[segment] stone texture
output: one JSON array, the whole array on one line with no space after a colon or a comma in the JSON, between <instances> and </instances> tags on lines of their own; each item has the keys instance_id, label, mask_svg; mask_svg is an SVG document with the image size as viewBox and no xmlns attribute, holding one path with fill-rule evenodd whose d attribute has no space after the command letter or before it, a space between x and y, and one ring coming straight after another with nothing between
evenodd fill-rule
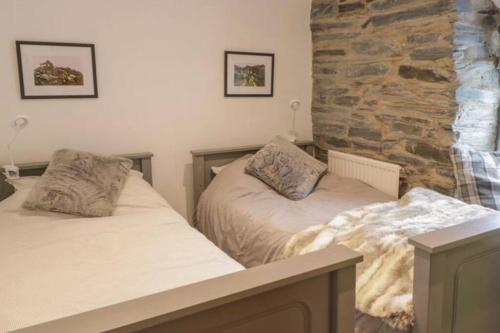
<instances>
[{"instance_id":1,"label":"stone texture","mask_svg":"<svg viewBox=\"0 0 500 333\"><path fill-rule=\"evenodd\" d=\"M361 98L357 96L339 96L334 99L334 103L339 105L348 106L354 106L358 104Z\"/></svg>"},{"instance_id":2,"label":"stone texture","mask_svg":"<svg viewBox=\"0 0 500 333\"><path fill-rule=\"evenodd\" d=\"M432 70L413 66L405 65L401 65L399 68L399 74L402 78L409 79L414 79L427 82L441 82L445 81L449 82L449 79L444 76L437 73Z\"/></svg>"},{"instance_id":3,"label":"stone texture","mask_svg":"<svg viewBox=\"0 0 500 333\"><path fill-rule=\"evenodd\" d=\"M386 65L382 64L354 64L348 66L346 76L349 78L353 78L365 76L377 76L382 75L387 73L389 69Z\"/></svg>"},{"instance_id":4,"label":"stone texture","mask_svg":"<svg viewBox=\"0 0 500 333\"><path fill-rule=\"evenodd\" d=\"M411 59L416 60L438 60L444 58L449 58L452 56L453 50L452 48L446 47L432 47L434 48L418 49L414 50L410 55Z\"/></svg>"},{"instance_id":5,"label":"stone texture","mask_svg":"<svg viewBox=\"0 0 500 333\"><path fill-rule=\"evenodd\" d=\"M332 22L334 23L317 24L319 23L313 24L311 24L311 31L314 33L320 32L324 32L337 29L346 28L347 28L351 26L351 22Z\"/></svg>"},{"instance_id":6,"label":"stone texture","mask_svg":"<svg viewBox=\"0 0 500 333\"><path fill-rule=\"evenodd\" d=\"M370 127L364 128L359 128L353 127L349 129L348 136L351 137L357 137L366 139L372 141L377 141L381 140L382 136L382 132L369 128Z\"/></svg>"},{"instance_id":7,"label":"stone texture","mask_svg":"<svg viewBox=\"0 0 500 333\"><path fill-rule=\"evenodd\" d=\"M352 44L352 48L355 52L359 54L370 55L397 55L401 52L399 48L388 41L377 39L370 39L354 42Z\"/></svg>"},{"instance_id":8,"label":"stone texture","mask_svg":"<svg viewBox=\"0 0 500 333\"><path fill-rule=\"evenodd\" d=\"M449 150L435 145L433 145L426 141L417 141L409 140L406 146L406 150L411 153L421 157L427 159L433 160L438 162L447 163L450 161Z\"/></svg>"},{"instance_id":9,"label":"stone texture","mask_svg":"<svg viewBox=\"0 0 500 333\"><path fill-rule=\"evenodd\" d=\"M439 35L435 33L416 33L418 34L414 34L407 36L407 42L411 44L422 44L434 42L438 40Z\"/></svg>"},{"instance_id":10,"label":"stone texture","mask_svg":"<svg viewBox=\"0 0 500 333\"><path fill-rule=\"evenodd\" d=\"M446 1L438 1L432 5L426 5L414 8L411 8L387 14L381 15L372 16L371 23L375 26L380 26L387 25L399 22L404 21L426 17L439 15L449 11L449 7Z\"/></svg>"},{"instance_id":11,"label":"stone texture","mask_svg":"<svg viewBox=\"0 0 500 333\"><path fill-rule=\"evenodd\" d=\"M313 103L312 107L313 133L319 157L326 159L328 149L335 149L404 165L400 187L403 192L415 186L426 186L450 194L454 191L454 181L448 154L449 148L455 141L452 128L458 109L455 97L455 78L453 52L455 9L451 0L373 0L363 2L359 0L339 1L335 16L328 18L312 17L313 51ZM471 77L477 72L494 78L490 66L469 71ZM366 6L354 5L351 11L346 11L347 5L364 2ZM475 78L486 86L490 80L485 78ZM313 0L313 8L317 2L323 4L329 0ZM481 57L484 53L476 52L475 57ZM473 33L470 39L478 40ZM464 27L464 31L470 31L470 27Z\"/></svg>"},{"instance_id":12,"label":"stone texture","mask_svg":"<svg viewBox=\"0 0 500 333\"><path fill-rule=\"evenodd\" d=\"M414 0L378 0L380 1L375 1L368 7L371 9L378 10L382 10L393 9L393 8L414 3Z\"/></svg>"},{"instance_id":13,"label":"stone texture","mask_svg":"<svg viewBox=\"0 0 500 333\"><path fill-rule=\"evenodd\" d=\"M338 10L338 6L336 2L337 1L333 1L325 2L315 1L312 5L311 14L311 18L314 19L333 17L337 14Z\"/></svg>"},{"instance_id":14,"label":"stone texture","mask_svg":"<svg viewBox=\"0 0 500 333\"><path fill-rule=\"evenodd\" d=\"M362 2L353 2L355 3L350 3L340 4L338 8L339 12L339 13L343 13L350 12L358 10L363 9L365 8L365 4Z\"/></svg>"},{"instance_id":15,"label":"stone texture","mask_svg":"<svg viewBox=\"0 0 500 333\"><path fill-rule=\"evenodd\" d=\"M342 56L346 55L346 54L345 50L339 49L333 49L331 50L318 50L314 52L314 56L316 57L325 56Z\"/></svg>"},{"instance_id":16,"label":"stone texture","mask_svg":"<svg viewBox=\"0 0 500 333\"><path fill-rule=\"evenodd\" d=\"M500 76L496 64L500 55L495 52L495 44L500 42L499 38L493 34L499 34L495 26L500 25L500 15L497 11L490 12L494 8L489 0L457 0L457 9L460 13L459 18L455 24L455 33L454 37L455 51L454 55L457 77L460 84L456 92L456 99L459 104L457 117L453 127L458 143L468 145L479 150L493 150L498 149L497 137L498 127L498 117L500 94Z\"/></svg>"}]
</instances>

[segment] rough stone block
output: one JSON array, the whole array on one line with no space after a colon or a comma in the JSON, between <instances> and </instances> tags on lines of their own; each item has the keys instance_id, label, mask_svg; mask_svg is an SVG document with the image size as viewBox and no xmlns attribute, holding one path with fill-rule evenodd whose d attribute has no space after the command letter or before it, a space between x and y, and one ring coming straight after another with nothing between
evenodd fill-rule
<instances>
[{"instance_id":1,"label":"rough stone block","mask_svg":"<svg viewBox=\"0 0 500 333\"><path fill-rule=\"evenodd\" d=\"M413 0L378 0L380 1L375 1L370 4L368 8L381 11L383 10L392 9L396 7L400 7L406 5L415 3L415 1Z\"/></svg>"},{"instance_id":2,"label":"rough stone block","mask_svg":"<svg viewBox=\"0 0 500 333\"><path fill-rule=\"evenodd\" d=\"M410 9L387 14L373 16L371 22L375 26L382 26L387 25L398 22L426 17L440 15L448 10L448 4L445 2L439 1L433 5L427 5L414 8Z\"/></svg>"},{"instance_id":3,"label":"rough stone block","mask_svg":"<svg viewBox=\"0 0 500 333\"><path fill-rule=\"evenodd\" d=\"M444 47L432 47L434 48L418 49L413 51L410 55L411 59L416 60L438 60L444 58L451 58L452 56L453 50L452 48Z\"/></svg>"},{"instance_id":4,"label":"rough stone block","mask_svg":"<svg viewBox=\"0 0 500 333\"><path fill-rule=\"evenodd\" d=\"M352 148L357 151L358 150L362 150L369 151L373 152L380 153L382 152L382 148L380 144L374 143L370 143L353 141L352 144Z\"/></svg>"},{"instance_id":5,"label":"rough stone block","mask_svg":"<svg viewBox=\"0 0 500 333\"><path fill-rule=\"evenodd\" d=\"M396 122L392 124L392 129L395 131L400 131L406 134L414 136L418 136L422 135L422 128L417 126L406 123L398 122Z\"/></svg>"},{"instance_id":6,"label":"rough stone block","mask_svg":"<svg viewBox=\"0 0 500 333\"><path fill-rule=\"evenodd\" d=\"M375 64L355 64L349 65L347 69L346 76L350 78L353 78L365 76L382 76L386 74L390 69L384 64L377 63Z\"/></svg>"},{"instance_id":7,"label":"rough stone block","mask_svg":"<svg viewBox=\"0 0 500 333\"><path fill-rule=\"evenodd\" d=\"M341 33L334 33L318 35L313 35L313 42L338 41L339 40L350 40L357 37L361 35L361 33L357 32L343 32Z\"/></svg>"},{"instance_id":8,"label":"rough stone block","mask_svg":"<svg viewBox=\"0 0 500 333\"><path fill-rule=\"evenodd\" d=\"M368 127L364 128L351 127L348 132L348 136L351 137L355 137L362 138L368 140L374 141L378 141L382 139L382 133L378 130L373 129Z\"/></svg>"},{"instance_id":9,"label":"rough stone block","mask_svg":"<svg viewBox=\"0 0 500 333\"><path fill-rule=\"evenodd\" d=\"M338 10L340 14L345 13L351 12L363 9L365 8L365 4L362 2L356 2L352 3L347 3L341 4L338 6Z\"/></svg>"},{"instance_id":10,"label":"rough stone block","mask_svg":"<svg viewBox=\"0 0 500 333\"><path fill-rule=\"evenodd\" d=\"M391 43L391 42L378 39L370 39L368 40L358 41L352 43L352 48L356 53L361 54L374 56L387 54L392 55L396 55L400 54L400 49Z\"/></svg>"},{"instance_id":11,"label":"rough stone block","mask_svg":"<svg viewBox=\"0 0 500 333\"><path fill-rule=\"evenodd\" d=\"M336 1L332 1L327 3L315 1L312 3L311 12L311 18L314 19L320 19L332 17L335 17L338 12L338 5Z\"/></svg>"},{"instance_id":12,"label":"rough stone block","mask_svg":"<svg viewBox=\"0 0 500 333\"><path fill-rule=\"evenodd\" d=\"M326 139L326 143L334 147L341 148L346 148L351 146L350 142L344 139L339 138L337 137L333 137L333 136Z\"/></svg>"},{"instance_id":13,"label":"rough stone block","mask_svg":"<svg viewBox=\"0 0 500 333\"><path fill-rule=\"evenodd\" d=\"M416 33L418 34L414 34L407 36L407 42L411 44L422 44L429 43L437 41L438 37L439 37L438 34L434 33Z\"/></svg>"},{"instance_id":14,"label":"rough stone block","mask_svg":"<svg viewBox=\"0 0 500 333\"><path fill-rule=\"evenodd\" d=\"M449 150L436 146L424 141L409 140L406 146L406 150L411 153L426 159L435 161L443 163L450 163Z\"/></svg>"},{"instance_id":15,"label":"rough stone block","mask_svg":"<svg viewBox=\"0 0 500 333\"><path fill-rule=\"evenodd\" d=\"M448 78L433 71L434 70L420 68L408 65L401 65L399 69L399 74L402 78L409 79L414 79L427 82L451 82Z\"/></svg>"},{"instance_id":16,"label":"rough stone block","mask_svg":"<svg viewBox=\"0 0 500 333\"><path fill-rule=\"evenodd\" d=\"M323 67L315 66L313 70L314 75L315 74L328 75L333 75L337 74L337 70L335 68L329 67Z\"/></svg>"},{"instance_id":17,"label":"rough stone block","mask_svg":"<svg viewBox=\"0 0 500 333\"><path fill-rule=\"evenodd\" d=\"M331 57L342 56L346 55L346 54L345 50L341 49L331 49L329 50L318 50L314 52L314 56L317 57L323 57L327 56Z\"/></svg>"},{"instance_id":18,"label":"rough stone block","mask_svg":"<svg viewBox=\"0 0 500 333\"><path fill-rule=\"evenodd\" d=\"M339 96L334 99L334 103L338 105L347 106L354 106L358 104L360 100L360 97L354 96Z\"/></svg>"},{"instance_id":19,"label":"rough stone block","mask_svg":"<svg viewBox=\"0 0 500 333\"><path fill-rule=\"evenodd\" d=\"M336 29L344 29L352 26L352 22L334 22L332 23L314 23L310 25L311 31L314 33L319 32L323 32Z\"/></svg>"}]
</instances>

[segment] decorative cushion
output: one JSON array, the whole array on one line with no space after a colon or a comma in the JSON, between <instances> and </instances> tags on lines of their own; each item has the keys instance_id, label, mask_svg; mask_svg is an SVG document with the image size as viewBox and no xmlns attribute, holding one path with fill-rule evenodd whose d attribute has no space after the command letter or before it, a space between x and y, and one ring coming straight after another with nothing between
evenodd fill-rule
<instances>
[{"instance_id":1,"label":"decorative cushion","mask_svg":"<svg viewBox=\"0 0 500 333\"><path fill-rule=\"evenodd\" d=\"M477 204L494 209L500 210L500 152L491 152L477 151L465 146L454 145L451 150L451 158L453 163L457 186L457 197L467 203L473 204Z\"/></svg>"},{"instance_id":2,"label":"decorative cushion","mask_svg":"<svg viewBox=\"0 0 500 333\"><path fill-rule=\"evenodd\" d=\"M315 159L290 142L278 136L256 153L248 162L245 169L246 173L254 176L270 186L284 196L292 200L300 200L308 196L312 191L319 180L327 170L327 165Z\"/></svg>"},{"instance_id":3,"label":"decorative cushion","mask_svg":"<svg viewBox=\"0 0 500 333\"><path fill-rule=\"evenodd\" d=\"M91 217L111 216L112 212L127 178L129 171L132 166L132 161L124 158L100 156L89 153L64 149L55 152L47 169L38 182L34 186L23 205L26 209L38 209Z\"/></svg>"}]
</instances>

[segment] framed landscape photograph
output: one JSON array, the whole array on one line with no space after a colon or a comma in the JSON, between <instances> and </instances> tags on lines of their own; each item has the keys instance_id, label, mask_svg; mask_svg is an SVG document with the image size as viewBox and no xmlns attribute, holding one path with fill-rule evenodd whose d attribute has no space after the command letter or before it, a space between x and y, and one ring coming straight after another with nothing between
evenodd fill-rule
<instances>
[{"instance_id":1,"label":"framed landscape photograph","mask_svg":"<svg viewBox=\"0 0 500 333\"><path fill-rule=\"evenodd\" d=\"M98 98L96 71L95 49L93 44L59 43L48 42L16 41L16 46L21 95L21 99L74 98Z\"/></svg>"},{"instance_id":2,"label":"framed landscape photograph","mask_svg":"<svg viewBox=\"0 0 500 333\"><path fill-rule=\"evenodd\" d=\"M274 86L274 54L229 51L225 51L225 97L272 97Z\"/></svg>"}]
</instances>

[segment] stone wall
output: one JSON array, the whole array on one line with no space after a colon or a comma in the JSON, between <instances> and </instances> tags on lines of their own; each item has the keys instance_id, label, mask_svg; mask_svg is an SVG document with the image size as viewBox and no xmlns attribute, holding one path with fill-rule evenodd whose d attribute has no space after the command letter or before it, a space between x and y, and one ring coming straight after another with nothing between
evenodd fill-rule
<instances>
[{"instance_id":1,"label":"stone wall","mask_svg":"<svg viewBox=\"0 0 500 333\"><path fill-rule=\"evenodd\" d=\"M453 47L454 23L456 19L456 3L449 0L313 0L311 14L311 27L313 38L313 134L320 158L326 159L326 149L336 149L404 165L402 191L414 186L422 185L450 194L455 188L448 147L455 141L452 128L458 106L455 99L456 81L453 57Z\"/></svg>"},{"instance_id":2,"label":"stone wall","mask_svg":"<svg viewBox=\"0 0 500 333\"><path fill-rule=\"evenodd\" d=\"M498 59L500 55L500 39L497 28L500 22L500 16L497 9L490 0L457 0L457 21L455 25L455 35L454 39L455 47L455 66L460 87L457 89L456 96L459 106L456 121L453 127L459 143L468 145L480 150L495 150L497 145L498 110L499 106L500 88L499 73L497 69Z\"/></svg>"}]
</instances>

